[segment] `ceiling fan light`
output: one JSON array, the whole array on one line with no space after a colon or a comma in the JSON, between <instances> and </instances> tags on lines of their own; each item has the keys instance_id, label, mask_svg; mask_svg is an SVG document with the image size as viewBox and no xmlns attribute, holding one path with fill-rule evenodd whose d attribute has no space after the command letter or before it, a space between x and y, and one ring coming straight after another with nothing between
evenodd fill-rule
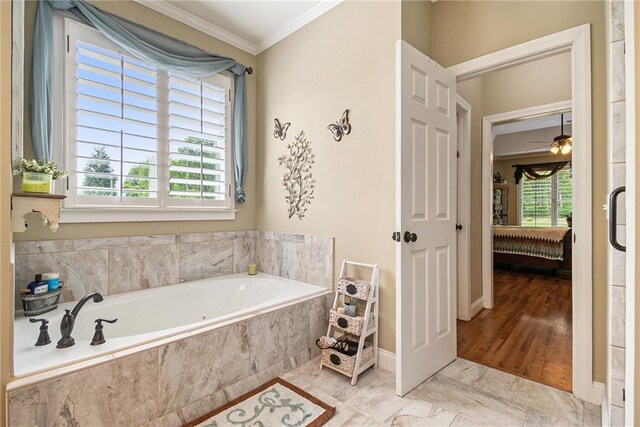
<instances>
[{"instance_id":1,"label":"ceiling fan light","mask_svg":"<svg viewBox=\"0 0 640 427\"><path fill-rule=\"evenodd\" d=\"M560 149L560 150L563 155L565 155L571 152L572 151L572 147L570 143L564 143Z\"/></svg>"},{"instance_id":2,"label":"ceiling fan light","mask_svg":"<svg viewBox=\"0 0 640 427\"><path fill-rule=\"evenodd\" d=\"M550 151L553 154L558 154L560 152L560 148L559 146L554 144L554 145L551 146Z\"/></svg>"}]
</instances>

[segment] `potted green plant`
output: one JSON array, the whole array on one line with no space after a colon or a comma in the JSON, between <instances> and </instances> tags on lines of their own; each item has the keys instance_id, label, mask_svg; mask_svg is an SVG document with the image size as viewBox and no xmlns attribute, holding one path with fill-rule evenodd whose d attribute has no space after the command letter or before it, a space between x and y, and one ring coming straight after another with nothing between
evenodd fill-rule
<instances>
[{"instance_id":1,"label":"potted green plant","mask_svg":"<svg viewBox=\"0 0 640 427\"><path fill-rule=\"evenodd\" d=\"M14 168L14 175L18 175L22 176L21 188L23 192L30 193L42 193L49 194L53 193L53 181L68 177L68 172L58 170L57 164L54 161L48 162L43 158L41 160L29 159L21 159Z\"/></svg>"},{"instance_id":2,"label":"potted green plant","mask_svg":"<svg viewBox=\"0 0 640 427\"><path fill-rule=\"evenodd\" d=\"M567 224L568 227L572 227L572 212L569 212L563 215L565 217Z\"/></svg>"},{"instance_id":3,"label":"potted green plant","mask_svg":"<svg viewBox=\"0 0 640 427\"><path fill-rule=\"evenodd\" d=\"M498 183L503 184L507 183L507 179L506 178L502 176L500 172L495 172L493 175L493 179L494 183Z\"/></svg>"}]
</instances>

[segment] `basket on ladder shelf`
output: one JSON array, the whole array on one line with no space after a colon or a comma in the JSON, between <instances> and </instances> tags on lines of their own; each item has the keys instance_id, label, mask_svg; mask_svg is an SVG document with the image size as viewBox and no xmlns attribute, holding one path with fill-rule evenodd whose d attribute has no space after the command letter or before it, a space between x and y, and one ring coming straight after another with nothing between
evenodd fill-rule
<instances>
[{"instance_id":1,"label":"basket on ladder shelf","mask_svg":"<svg viewBox=\"0 0 640 427\"><path fill-rule=\"evenodd\" d=\"M378 321L379 269L378 265L353 262L344 260L342 266L340 276L338 280L338 288L330 314L327 337L335 337L346 336L349 341L358 341L358 350L356 354L350 356L332 349L324 349L322 354L321 367L328 367L351 378L351 384L355 385L360 374L368 368L377 366L378 348ZM345 301L345 297L357 300L356 316L350 316L338 311L339 303ZM371 270L371 280L358 279L347 276L347 271L349 267L367 268Z\"/></svg>"}]
</instances>

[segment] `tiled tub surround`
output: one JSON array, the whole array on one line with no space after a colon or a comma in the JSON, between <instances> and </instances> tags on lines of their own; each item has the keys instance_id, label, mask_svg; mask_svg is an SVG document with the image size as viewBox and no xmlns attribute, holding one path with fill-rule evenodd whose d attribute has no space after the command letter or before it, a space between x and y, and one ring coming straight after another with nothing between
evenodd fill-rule
<instances>
[{"instance_id":1,"label":"tiled tub surround","mask_svg":"<svg viewBox=\"0 0 640 427\"><path fill-rule=\"evenodd\" d=\"M319 354L314 341L327 330L327 314L334 296L328 293L249 317L174 337L171 342L156 342L145 347L114 353L108 362L67 373L58 372L58 377L44 379L38 383L20 386L20 380L10 384L8 394L10 426L86 425L91 426L137 426L149 423L160 426L178 426L203 414L273 378L281 375Z\"/></svg>"},{"instance_id":2,"label":"tiled tub surround","mask_svg":"<svg viewBox=\"0 0 640 427\"><path fill-rule=\"evenodd\" d=\"M78 300L88 292L96 291L106 296L246 271L249 262L257 262L259 271L325 287L331 290L333 271L333 238L295 234L249 231L187 234L42 241L16 243L16 308L22 308L18 290L31 281L36 273L54 271L60 273L60 277L65 283L60 302Z\"/></svg>"}]
</instances>

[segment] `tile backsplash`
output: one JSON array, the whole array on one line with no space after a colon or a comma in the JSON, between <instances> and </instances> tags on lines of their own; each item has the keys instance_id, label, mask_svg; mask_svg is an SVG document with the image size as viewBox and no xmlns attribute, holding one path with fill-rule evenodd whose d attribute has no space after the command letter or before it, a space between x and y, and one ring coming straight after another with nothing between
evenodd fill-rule
<instances>
[{"instance_id":1,"label":"tile backsplash","mask_svg":"<svg viewBox=\"0 0 640 427\"><path fill-rule=\"evenodd\" d=\"M89 292L96 291L106 295L110 295L246 271L249 262L257 262L259 271L318 285L333 289L333 238L295 234L249 231L221 232L104 238L19 242L15 245L16 308L22 308L18 290L31 281L36 273L47 272L58 272L65 283L60 302L77 300Z\"/></svg>"}]
</instances>

